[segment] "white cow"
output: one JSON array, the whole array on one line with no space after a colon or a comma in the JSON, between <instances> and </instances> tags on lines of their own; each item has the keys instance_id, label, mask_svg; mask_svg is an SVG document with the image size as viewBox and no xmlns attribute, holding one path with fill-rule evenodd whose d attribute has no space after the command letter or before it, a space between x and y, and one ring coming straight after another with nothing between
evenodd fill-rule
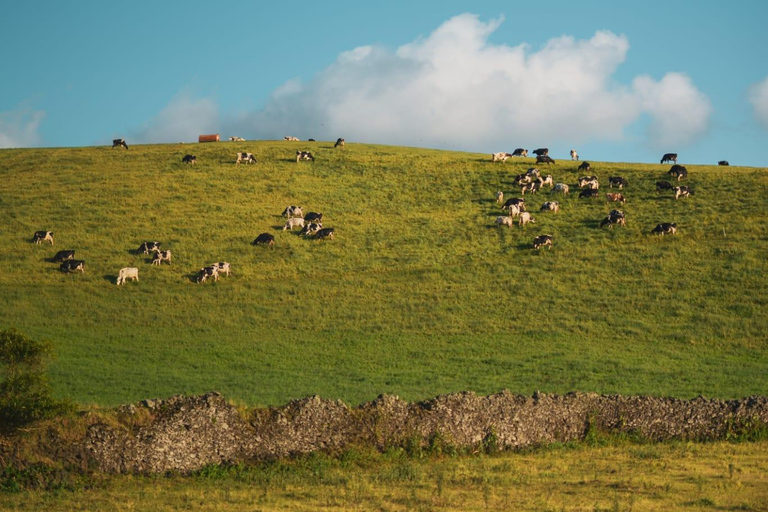
<instances>
[{"instance_id":1,"label":"white cow","mask_svg":"<svg viewBox=\"0 0 768 512\"><path fill-rule=\"evenodd\" d=\"M518 221L520 226L523 226L528 223L535 223L535 219L533 218L529 212L521 212L519 216L519 221Z\"/></svg>"},{"instance_id":2,"label":"white cow","mask_svg":"<svg viewBox=\"0 0 768 512\"><path fill-rule=\"evenodd\" d=\"M126 267L119 270L116 285L123 285L127 279L131 279L137 281L138 281L138 268Z\"/></svg>"},{"instance_id":3,"label":"white cow","mask_svg":"<svg viewBox=\"0 0 768 512\"><path fill-rule=\"evenodd\" d=\"M502 203L503 201L503 192L501 191L497 191L496 196L496 202L498 203Z\"/></svg>"},{"instance_id":4,"label":"white cow","mask_svg":"<svg viewBox=\"0 0 768 512\"><path fill-rule=\"evenodd\" d=\"M506 162L506 161L511 155L505 152L500 152L496 153L492 153L492 162Z\"/></svg>"},{"instance_id":5,"label":"white cow","mask_svg":"<svg viewBox=\"0 0 768 512\"><path fill-rule=\"evenodd\" d=\"M500 226L505 225L509 227L510 228L513 226L514 222L513 218L508 216L498 216L496 219L495 223Z\"/></svg>"},{"instance_id":6,"label":"white cow","mask_svg":"<svg viewBox=\"0 0 768 512\"><path fill-rule=\"evenodd\" d=\"M244 138L236 136L230 136L229 139L231 141L244 142L245 140Z\"/></svg>"},{"instance_id":7,"label":"white cow","mask_svg":"<svg viewBox=\"0 0 768 512\"><path fill-rule=\"evenodd\" d=\"M569 187L567 184L563 183L558 183L554 185L553 192L562 192L563 194L564 195L568 195L569 191Z\"/></svg>"},{"instance_id":8,"label":"white cow","mask_svg":"<svg viewBox=\"0 0 768 512\"><path fill-rule=\"evenodd\" d=\"M293 217L288 219L283 228L283 230L292 230L293 227L299 227L303 228L305 223L304 219L300 217Z\"/></svg>"},{"instance_id":9,"label":"white cow","mask_svg":"<svg viewBox=\"0 0 768 512\"><path fill-rule=\"evenodd\" d=\"M292 136L285 136L284 139L286 141L292 141L296 142L300 141L300 139L296 137Z\"/></svg>"}]
</instances>

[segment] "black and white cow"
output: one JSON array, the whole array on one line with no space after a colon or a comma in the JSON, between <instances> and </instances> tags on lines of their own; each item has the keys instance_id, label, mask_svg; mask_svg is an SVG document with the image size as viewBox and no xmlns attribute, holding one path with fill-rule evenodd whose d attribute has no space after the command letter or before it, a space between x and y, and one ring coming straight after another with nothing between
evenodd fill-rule
<instances>
[{"instance_id":1,"label":"black and white cow","mask_svg":"<svg viewBox=\"0 0 768 512\"><path fill-rule=\"evenodd\" d=\"M518 148L513 151L512 156L521 157L527 157L528 155L528 149Z\"/></svg>"},{"instance_id":2,"label":"black and white cow","mask_svg":"<svg viewBox=\"0 0 768 512\"><path fill-rule=\"evenodd\" d=\"M128 150L128 147L124 139L120 138L121 139L113 139L113 144L112 148L119 147L121 146Z\"/></svg>"},{"instance_id":3,"label":"black and white cow","mask_svg":"<svg viewBox=\"0 0 768 512\"><path fill-rule=\"evenodd\" d=\"M236 153L237 157L235 164L239 164L244 161L246 164L257 163L255 156L251 153L243 152Z\"/></svg>"},{"instance_id":4,"label":"black and white cow","mask_svg":"<svg viewBox=\"0 0 768 512\"><path fill-rule=\"evenodd\" d=\"M282 217L283 216L287 218L296 217L303 217L303 212L302 207L298 206L291 205L291 206L286 207L282 213Z\"/></svg>"},{"instance_id":5,"label":"black and white cow","mask_svg":"<svg viewBox=\"0 0 768 512\"><path fill-rule=\"evenodd\" d=\"M589 171L591 170L591 166L589 162L585 161L581 163L578 168L579 171Z\"/></svg>"},{"instance_id":6,"label":"black and white cow","mask_svg":"<svg viewBox=\"0 0 768 512\"><path fill-rule=\"evenodd\" d=\"M721 160L723 161L719 161L718 164L720 166L729 166L729 162L725 160Z\"/></svg>"},{"instance_id":7,"label":"black and white cow","mask_svg":"<svg viewBox=\"0 0 768 512\"><path fill-rule=\"evenodd\" d=\"M592 189L588 188L581 191L578 197L581 198L594 198L598 197L599 193L599 189Z\"/></svg>"},{"instance_id":8,"label":"black and white cow","mask_svg":"<svg viewBox=\"0 0 768 512\"><path fill-rule=\"evenodd\" d=\"M297 150L296 155L296 159L297 163L302 160L313 161L315 160L315 158L310 151L301 151Z\"/></svg>"},{"instance_id":9,"label":"black and white cow","mask_svg":"<svg viewBox=\"0 0 768 512\"><path fill-rule=\"evenodd\" d=\"M609 177L608 179L609 183L609 187L612 188L615 186L620 189L623 189L623 187L628 186L628 182L625 178L618 176L614 177Z\"/></svg>"},{"instance_id":10,"label":"black and white cow","mask_svg":"<svg viewBox=\"0 0 768 512\"><path fill-rule=\"evenodd\" d=\"M344 148L345 144L345 139L342 138L338 138L334 146L334 148L335 148L339 147Z\"/></svg>"},{"instance_id":11,"label":"black and white cow","mask_svg":"<svg viewBox=\"0 0 768 512\"><path fill-rule=\"evenodd\" d=\"M669 182L665 180L663 181L657 181L656 184L656 192L660 192L664 190L671 190L673 189L673 185Z\"/></svg>"},{"instance_id":12,"label":"black and white cow","mask_svg":"<svg viewBox=\"0 0 768 512\"><path fill-rule=\"evenodd\" d=\"M540 209L540 211L547 211L558 212L560 208L559 202L553 201L549 201L543 203Z\"/></svg>"},{"instance_id":13,"label":"black and white cow","mask_svg":"<svg viewBox=\"0 0 768 512\"><path fill-rule=\"evenodd\" d=\"M625 215L623 211L617 210L611 210L608 216L603 219L600 224L600 228L601 228L607 225L611 228L615 225L625 226L626 224Z\"/></svg>"},{"instance_id":14,"label":"black and white cow","mask_svg":"<svg viewBox=\"0 0 768 512\"><path fill-rule=\"evenodd\" d=\"M539 148L535 150L532 153L538 156L547 156L548 154L548 148Z\"/></svg>"},{"instance_id":15,"label":"black and white cow","mask_svg":"<svg viewBox=\"0 0 768 512\"><path fill-rule=\"evenodd\" d=\"M536 159L536 163L538 164L545 163L549 165L550 164L554 164L556 163L552 158L547 155L538 155Z\"/></svg>"},{"instance_id":16,"label":"black and white cow","mask_svg":"<svg viewBox=\"0 0 768 512\"><path fill-rule=\"evenodd\" d=\"M275 237L268 233L262 233L257 236L257 238L253 241L253 245L264 245L273 246L275 242Z\"/></svg>"},{"instance_id":17,"label":"black and white cow","mask_svg":"<svg viewBox=\"0 0 768 512\"><path fill-rule=\"evenodd\" d=\"M675 195L676 200L681 197L686 198L693 194L693 190L688 186L680 186L672 188Z\"/></svg>"},{"instance_id":18,"label":"black and white cow","mask_svg":"<svg viewBox=\"0 0 768 512\"><path fill-rule=\"evenodd\" d=\"M73 250L63 250L57 252L53 258L53 262L61 262L74 259L75 251Z\"/></svg>"},{"instance_id":19,"label":"black and white cow","mask_svg":"<svg viewBox=\"0 0 768 512\"><path fill-rule=\"evenodd\" d=\"M148 242L143 242L137 250L137 253L149 254L151 252L159 252L161 243L154 241L150 241Z\"/></svg>"},{"instance_id":20,"label":"black and white cow","mask_svg":"<svg viewBox=\"0 0 768 512\"><path fill-rule=\"evenodd\" d=\"M671 162L676 163L677 161L678 155L675 153L668 153L664 154L660 162L662 164L669 162Z\"/></svg>"},{"instance_id":21,"label":"black and white cow","mask_svg":"<svg viewBox=\"0 0 768 512\"><path fill-rule=\"evenodd\" d=\"M679 181L684 178L688 178L688 173L687 169L683 166L676 164L671 167L668 173L671 177L675 178Z\"/></svg>"},{"instance_id":22,"label":"black and white cow","mask_svg":"<svg viewBox=\"0 0 768 512\"><path fill-rule=\"evenodd\" d=\"M551 250L553 243L553 236L546 234L544 235L540 235L535 238L533 242L533 248L537 250L542 247L547 246Z\"/></svg>"},{"instance_id":23,"label":"black and white cow","mask_svg":"<svg viewBox=\"0 0 768 512\"><path fill-rule=\"evenodd\" d=\"M186 164L196 164L196 157L197 156L188 154L183 157L182 162Z\"/></svg>"},{"instance_id":24,"label":"black and white cow","mask_svg":"<svg viewBox=\"0 0 768 512\"><path fill-rule=\"evenodd\" d=\"M39 244L47 240L52 246L54 243L53 232L49 231L36 231L33 236L32 243Z\"/></svg>"},{"instance_id":25,"label":"black and white cow","mask_svg":"<svg viewBox=\"0 0 768 512\"><path fill-rule=\"evenodd\" d=\"M166 261L170 264L172 260L172 254L170 250L163 251L159 251L155 252L151 262L152 265L160 266L163 261Z\"/></svg>"},{"instance_id":26,"label":"black and white cow","mask_svg":"<svg viewBox=\"0 0 768 512\"><path fill-rule=\"evenodd\" d=\"M323 228L322 223L305 223L304 228L300 231L300 235L308 236L312 236L314 235Z\"/></svg>"},{"instance_id":27,"label":"black and white cow","mask_svg":"<svg viewBox=\"0 0 768 512\"><path fill-rule=\"evenodd\" d=\"M312 212L308 212L304 217L305 221L310 222L314 222L318 223L322 222L323 215L322 213Z\"/></svg>"},{"instance_id":28,"label":"black and white cow","mask_svg":"<svg viewBox=\"0 0 768 512\"><path fill-rule=\"evenodd\" d=\"M671 234L676 234L677 232L676 223L661 223L656 226L650 233L660 235Z\"/></svg>"},{"instance_id":29,"label":"black and white cow","mask_svg":"<svg viewBox=\"0 0 768 512\"><path fill-rule=\"evenodd\" d=\"M217 282L219 278L218 266L207 266L200 269L197 276L196 280L199 285L209 279L211 279L215 282Z\"/></svg>"},{"instance_id":30,"label":"black and white cow","mask_svg":"<svg viewBox=\"0 0 768 512\"><path fill-rule=\"evenodd\" d=\"M510 206L514 206L518 207L521 211L525 211L525 200L522 198L509 198L503 205L501 208L503 210L508 210Z\"/></svg>"},{"instance_id":31,"label":"black and white cow","mask_svg":"<svg viewBox=\"0 0 768 512\"><path fill-rule=\"evenodd\" d=\"M334 239L334 235L335 231L334 228L322 228L315 233L314 238L319 239Z\"/></svg>"},{"instance_id":32,"label":"black and white cow","mask_svg":"<svg viewBox=\"0 0 768 512\"><path fill-rule=\"evenodd\" d=\"M70 272L79 271L84 273L85 262L82 260L78 260L70 259L61 263L60 268L61 271Z\"/></svg>"}]
</instances>

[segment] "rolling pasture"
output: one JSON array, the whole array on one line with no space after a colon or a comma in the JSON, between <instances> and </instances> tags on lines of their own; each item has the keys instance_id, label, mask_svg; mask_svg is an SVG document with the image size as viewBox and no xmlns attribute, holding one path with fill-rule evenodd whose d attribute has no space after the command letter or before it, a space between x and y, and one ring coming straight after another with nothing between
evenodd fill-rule
<instances>
[{"instance_id":1,"label":"rolling pasture","mask_svg":"<svg viewBox=\"0 0 768 512\"><path fill-rule=\"evenodd\" d=\"M114 405L147 398L218 390L233 400L253 405L273 405L314 393L356 404L389 392L413 401L463 389L489 394L505 388L517 393L578 391L729 398L768 393L768 228L766 224L768 181L765 169L686 165L695 196L675 201L670 192L656 193L654 182L665 178L670 165L590 162L601 183L600 199L577 199L577 163L563 160L541 171L572 187L568 198L549 193L549 187L526 199L537 223L521 227L496 227L496 190L517 197L512 178L532 166L533 158L491 164L490 155L348 143L342 151L329 142L260 141L227 143L17 150L0 150L0 328L15 327L31 337L53 339L56 357L49 370L56 393L82 404ZM282 229L281 211L290 204L324 214L324 226L336 228L335 240L312 240ZM599 223L616 204L605 201L609 175L627 178L626 228L600 229ZM150 266L150 256L133 252L144 241L158 240L174 253L172 265ZM233 275L214 283L195 284L195 271L215 261L230 261ZM73 249L86 263L85 273L64 274L49 259L61 249ZM138 266L140 281L114 285L119 268ZM532 238L544 232L555 236L552 250L533 251ZM659 222L677 222L678 235L658 237L649 232ZM55 232L55 245L30 243L34 231L46 229ZM276 236L274 248L250 245L262 231ZM236 151L254 152L258 164L234 165ZM295 163L296 148L312 150L317 161ZM542 201L561 201L559 213L538 212ZM196 167L180 162L186 153L197 155Z\"/></svg>"}]
</instances>

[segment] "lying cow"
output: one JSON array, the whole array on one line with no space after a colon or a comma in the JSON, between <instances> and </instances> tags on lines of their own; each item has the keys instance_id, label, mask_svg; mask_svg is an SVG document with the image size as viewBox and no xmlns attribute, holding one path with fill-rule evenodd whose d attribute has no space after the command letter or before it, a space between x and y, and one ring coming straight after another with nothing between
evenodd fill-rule
<instances>
[{"instance_id":1,"label":"lying cow","mask_svg":"<svg viewBox=\"0 0 768 512\"><path fill-rule=\"evenodd\" d=\"M673 186L670 182L666 181L657 181L656 184L656 189L657 193L662 191L665 190L672 190Z\"/></svg>"},{"instance_id":2,"label":"lying cow","mask_svg":"<svg viewBox=\"0 0 768 512\"><path fill-rule=\"evenodd\" d=\"M196 157L197 156L188 154L183 157L182 162L186 164L196 164Z\"/></svg>"},{"instance_id":3,"label":"lying cow","mask_svg":"<svg viewBox=\"0 0 768 512\"><path fill-rule=\"evenodd\" d=\"M574 148L570 152L571 159L572 161L574 160L578 161L579 160L579 156Z\"/></svg>"},{"instance_id":4,"label":"lying cow","mask_svg":"<svg viewBox=\"0 0 768 512\"><path fill-rule=\"evenodd\" d=\"M594 198L598 197L599 193L599 189L597 189L588 188L581 191L578 197L581 198Z\"/></svg>"},{"instance_id":5,"label":"lying cow","mask_svg":"<svg viewBox=\"0 0 768 512\"><path fill-rule=\"evenodd\" d=\"M687 169L683 166L675 164L671 168L668 173L671 177L675 178L679 181L684 178L688 177Z\"/></svg>"},{"instance_id":6,"label":"lying cow","mask_svg":"<svg viewBox=\"0 0 768 512\"><path fill-rule=\"evenodd\" d=\"M112 148L119 147L124 147L125 149L129 149L124 139L120 138L121 139L113 139L113 144Z\"/></svg>"},{"instance_id":7,"label":"lying cow","mask_svg":"<svg viewBox=\"0 0 768 512\"><path fill-rule=\"evenodd\" d=\"M527 157L528 155L528 149L518 148L513 151L512 156L519 157Z\"/></svg>"},{"instance_id":8,"label":"lying cow","mask_svg":"<svg viewBox=\"0 0 768 512\"><path fill-rule=\"evenodd\" d=\"M294 217L303 217L302 207L298 206L289 206L283 211L282 216L289 218Z\"/></svg>"},{"instance_id":9,"label":"lying cow","mask_svg":"<svg viewBox=\"0 0 768 512\"><path fill-rule=\"evenodd\" d=\"M548 148L539 148L535 150L532 153L538 156L547 156L548 154Z\"/></svg>"},{"instance_id":10,"label":"lying cow","mask_svg":"<svg viewBox=\"0 0 768 512\"><path fill-rule=\"evenodd\" d=\"M244 138L236 136L230 136L229 139L230 141L237 142L244 142L245 140Z\"/></svg>"},{"instance_id":11,"label":"lying cow","mask_svg":"<svg viewBox=\"0 0 768 512\"><path fill-rule=\"evenodd\" d=\"M523 226L528 223L534 223L536 222L535 218L533 218L529 212L521 212L519 215L518 222L520 226Z\"/></svg>"},{"instance_id":12,"label":"lying cow","mask_svg":"<svg viewBox=\"0 0 768 512\"><path fill-rule=\"evenodd\" d=\"M555 164L556 162L551 158L547 155L538 155L536 159L536 163L538 164L545 163L549 165L551 164Z\"/></svg>"},{"instance_id":13,"label":"lying cow","mask_svg":"<svg viewBox=\"0 0 768 512\"><path fill-rule=\"evenodd\" d=\"M85 263L83 260L78 260L70 259L61 263L60 270L68 273L72 271L72 272L77 271L84 273L84 269Z\"/></svg>"},{"instance_id":14,"label":"lying cow","mask_svg":"<svg viewBox=\"0 0 768 512\"><path fill-rule=\"evenodd\" d=\"M622 193L606 193L606 198L608 202L619 202L625 205L626 201L626 200Z\"/></svg>"},{"instance_id":15,"label":"lying cow","mask_svg":"<svg viewBox=\"0 0 768 512\"><path fill-rule=\"evenodd\" d=\"M136 252L139 253L148 254L151 252L156 252L160 251L160 247L161 243L159 242L142 242L142 243Z\"/></svg>"},{"instance_id":16,"label":"lying cow","mask_svg":"<svg viewBox=\"0 0 768 512\"><path fill-rule=\"evenodd\" d=\"M511 154L504 152L499 152L497 153L492 153L492 162L499 162L499 161L503 163L511 156Z\"/></svg>"},{"instance_id":17,"label":"lying cow","mask_svg":"<svg viewBox=\"0 0 768 512\"><path fill-rule=\"evenodd\" d=\"M609 177L608 179L609 183L609 187L612 188L615 186L620 189L623 189L623 187L628 186L628 181L622 177Z\"/></svg>"},{"instance_id":18,"label":"lying cow","mask_svg":"<svg viewBox=\"0 0 768 512\"><path fill-rule=\"evenodd\" d=\"M32 243L39 244L47 240L52 246L54 243L53 232L49 231L36 231L33 236Z\"/></svg>"},{"instance_id":19,"label":"lying cow","mask_svg":"<svg viewBox=\"0 0 768 512\"><path fill-rule=\"evenodd\" d=\"M506 226L510 228L514 225L514 221L513 217L509 216L498 216L495 221L495 225L496 224L500 226Z\"/></svg>"},{"instance_id":20,"label":"lying cow","mask_svg":"<svg viewBox=\"0 0 768 512\"><path fill-rule=\"evenodd\" d=\"M651 232L653 234L663 235L670 234L677 234L676 223L661 223L656 226Z\"/></svg>"},{"instance_id":21,"label":"lying cow","mask_svg":"<svg viewBox=\"0 0 768 512\"><path fill-rule=\"evenodd\" d=\"M298 217L293 217L288 219L283 228L283 230L291 230L292 232L293 227L299 227L303 228L305 224L304 218Z\"/></svg>"},{"instance_id":22,"label":"lying cow","mask_svg":"<svg viewBox=\"0 0 768 512\"><path fill-rule=\"evenodd\" d=\"M52 262L61 262L74 259L75 251L73 250L63 250L57 252L53 258Z\"/></svg>"},{"instance_id":23,"label":"lying cow","mask_svg":"<svg viewBox=\"0 0 768 512\"><path fill-rule=\"evenodd\" d=\"M662 164L669 162L671 162L676 163L678 156L676 153L667 153L665 154L664 154L660 162Z\"/></svg>"},{"instance_id":24,"label":"lying cow","mask_svg":"<svg viewBox=\"0 0 768 512\"><path fill-rule=\"evenodd\" d=\"M560 192L564 195L568 195L569 193L569 187L567 184L563 183L556 183L553 188L552 192Z\"/></svg>"},{"instance_id":25,"label":"lying cow","mask_svg":"<svg viewBox=\"0 0 768 512\"><path fill-rule=\"evenodd\" d=\"M315 233L314 238L319 239L334 239L334 228L322 228Z\"/></svg>"},{"instance_id":26,"label":"lying cow","mask_svg":"<svg viewBox=\"0 0 768 512\"><path fill-rule=\"evenodd\" d=\"M230 276L231 271L231 267L229 262L218 262L210 265L207 267L216 268L218 276L222 275Z\"/></svg>"},{"instance_id":27,"label":"lying cow","mask_svg":"<svg viewBox=\"0 0 768 512\"><path fill-rule=\"evenodd\" d=\"M533 242L533 248L537 250L542 247L547 246L551 250L553 243L553 236L546 234L544 235L540 235L535 238Z\"/></svg>"},{"instance_id":28,"label":"lying cow","mask_svg":"<svg viewBox=\"0 0 768 512\"><path fill-rule=\"evenodd\" d=\"M196 280L199 285L204 282L210 278L215 282L217 282L219 278L218 266L208 266L200 269L197 276Z\"/></svg>"},{"instance_id":29,"label":"lying cow","mask_svg":"<svg viewBox=\"0 0 768 512\"><path fill-rule=\"evenodd\" d=\"M549 201L543 203L540 209L540 211L548 211L557 212L561 209L560 208L559 202L553 201Z\"/></svg>"},{"instance_id":30,"label":"lying cow","mask_svg":"<svg viewBox=\"0 0 768 512\"><path fill-rule=\"evenodd\" d=\"M314 161L315 159L311 152L307 151L298 151L297 149L296 155L296 159L297 163L301 160Z\"/></svg>"},{"instance_id":31,"label":"lying cow","mask_svg":"<svg viewBox=\"0 0 768 512\"><path fill-rule=\"evenodd\" d=\"M172 260L172 255L170 250L163 251L157 251L154 255L150 264L160 266L163 261L167 261L170 264Z\"/></svg>"},{"instance_id":32,"label":"lying cow","mask_svg":"<svg viewBox=\"0 0 768 512\"><path fill-rule=\"evenodd\" d=\"M600 224L600 228L601 228L607 225L610 229L615 225L626 226L625 213L619 210L612 210L607 217L602 220Z\"/></svg>"},{"instance_id":33,"label":"lying cow","mask_svg":"<svg viewBox=\"0 0 768 512\"><path fill-rule=\"evenodd\" d=\"M686 198L693 194L693 192L691 188L687 186L680 186L672 188L675 196L675 201L681 197Z\"/></svg>"},{"instance_id":34,"label":"lying cow","mask_svg":"<svg viewBox=\"0 0 768 512\"><path fill-rule=\"evenodd\" d=\"M720 166L729 166L729 162L725 160L721 160L723 161L719 161L718 164Z\"/></svg>"},{"instance_id":35,"label":"lying cow","mask_svg":"<svg viewBox=\"0 0 768 512\"><path fill-rule=\"evenodd\" d=\"M342 138L338 138L334 146L334 148L335 148L339 147L344 148L345 144L345 140Z\"/></svg>"},{"instance_id":36,"label":"lying cow","mask_svg":"<svg viewBox=\"0 0 768 512\"><path fill-rule=\"evenodd\" d=\"M119 270L116 284L119 286L124 284L128 278L132 280L138 281L138 268L126 267Z\"/></svg>"},{"instance_id":37,"label":"lying cow","mask_svg":"<svg viewBox=\"0 0 768 512\"><path fill-rule=\"evenodd\" d=\"M257 236L257 238L253 241L253 245L264 245L273 246L275 241L274 236L268 233L262 233Z\"/></svg>"},{"instance_id":38,"label":"lying cow","mask_svg":"<svg viewBox=\"0 0 768 512\"><path fill-rule=\"evenodd\" d=\"M300 139L296 137L292 136L285 136L284 139L286 141L291 141L296 142L300 141Z\"/></svg>"},{"instance_id":39,"label":"lying cow","mask_svg":"<svg viewBox=\"0 0 768 512\"><path fill-rule=\"evenodd\" d=\"M241 152L236 153L237 157L235 164L239 164L244 161L246 164L257 163L255 156L251 153Z\"/></svg>"}]
</instances>

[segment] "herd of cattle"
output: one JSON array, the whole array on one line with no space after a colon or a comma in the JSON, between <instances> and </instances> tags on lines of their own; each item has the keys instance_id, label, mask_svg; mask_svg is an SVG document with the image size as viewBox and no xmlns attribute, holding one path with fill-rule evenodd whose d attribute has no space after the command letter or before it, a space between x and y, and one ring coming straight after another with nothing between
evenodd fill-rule
<instances>
[{"instance_id":1,"label":"herd of cattle","mask_svg":"<svg viewBox=\"0 0 768 512\"><path fill-rule=\"evenodd\" d=\"M550 193L559 193L566 197L571 189L568 184L555 181L551 175L542 175L539 169L532 167L525 172L514 176L514 184L519 187L521 195L538 193L546 184L550 186ZM511 228L516 224L523 226L536 223L536 219L527 211L526 201L524 197L516 197L505 200L503 191L497 191L495 200L508 215L496 217L494 224ZM581 190L578 197L582 199L596 198L600 196L598 178L594 175L579 177L577 185ZM674 164L667 173L676 183L688 178L688 171L684 166L677 164L678 154L668 153L663 155L660 163L670 162ZM666 180L656 181L656 193L668 190L673 192L675 200L693 195L691 187L683 185L676 186ZM622 210L614 209L599 223L600 227L626 226L626 215ZM500 152L491 154L491 162L505 162L508 158L517 156L524 157L528 155L528 150L519 147L512 153ZM663 222L655 226L650 232L657 235L677 234L677 225L673 222ZM533 249L539 249L545 246L551 249L553 245L553 235L544 234L536 237L533 242ZM612 176L608 178L608 187L622 190L630 185L627 180L620 176ZM548 155L548 148L540 148L533 151L537 158L536 163L555 163ZM556 201L544 201L540 208L540 212L560 212L560 203ZM605 194L607 202L626 203L626 197L620 192L609 192ZM578 167L579 171L591 171L591 165L587 162L583 162ZM580 160L576 150L570 150L571 160ZM728 165L727 161L721 161L718 165Z\"/></svg>"},{"instance_id":2,"label":"herd of cattle","mask_svg":"<svg viewBox=\"0 0 768 512\"><path fill-rule=\"evenodd\" d=\"M335 228L322 226L323 214L316 212L303 213L302 207L290 205L281 214L287 218L282 230L291 230L295 227L301 228L299 235L321 240L334 238ZM137 254L152 254L151 265L160 266L164 261L171 265L172 255L171 250L162 250L160 241L145 241L132 253ZM223 261L204 266L196 273L195 282L202 283L209 281L218 281L220 276L230 276L231 266L229 262ZM75 259L75 250L63 250L57 252L49 261L60 263L61 272L85 272L85 261ZM117 285L124 285L127 280L138 281L139 268L134 267L124 267L119 270L116 280ZM32 243L39 244L46 242L54 246L54 232L41 229L33 234ZM260 233L252 243L252 245L274 246L275 238L271 233ZM251 153L237 152L235 164L243 162L247 164L256 163L256 157ZM297 151L297 162L304 160L314 161L314 157L310 151ZM184 164L197 164L197 156L187 154L181 159ZM113 139L112 148L121 147L129 149L124 139ZM344 148L345 142L343 138L338 138L333 148ZM244 141L239 137L230 137L230 141ZM294 137L285 137L285 141L299 141Z\"/></svg>"}]
</instances>

